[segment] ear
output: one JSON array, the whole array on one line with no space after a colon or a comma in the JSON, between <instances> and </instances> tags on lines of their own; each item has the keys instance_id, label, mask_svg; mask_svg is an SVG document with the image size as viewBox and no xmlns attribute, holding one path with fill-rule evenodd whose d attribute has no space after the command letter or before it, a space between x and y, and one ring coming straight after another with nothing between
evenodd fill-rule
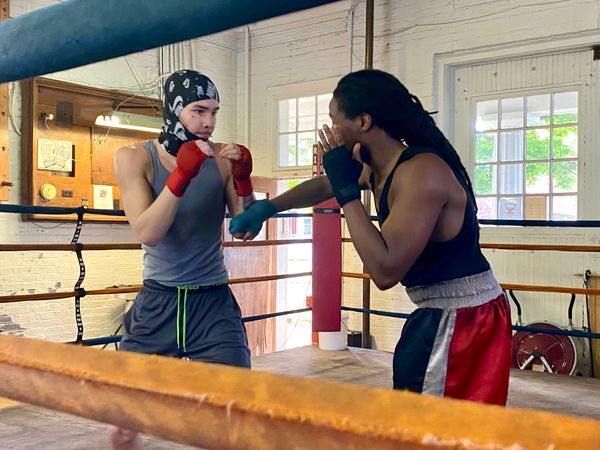
<instances>
[{"instance_id":1,"label":"ear","mask_svg":"<svg viewBox=\"0 0 600 450\"><path fill-rule=\"evenodd\" d=\"M372 118L370 114L364 113L359 116L360 120L360 127L363 132L369 131L372 126Z\"/></svg>"}]
</instances>

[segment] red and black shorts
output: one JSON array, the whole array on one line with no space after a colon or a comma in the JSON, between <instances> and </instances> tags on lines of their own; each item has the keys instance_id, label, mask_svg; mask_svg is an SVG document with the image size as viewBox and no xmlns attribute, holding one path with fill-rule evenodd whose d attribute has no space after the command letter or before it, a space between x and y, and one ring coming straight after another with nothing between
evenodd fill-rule
<instances>
[{"instance_id":1,"label":"red and black shorts","mask_svg":"<svg viewBox=\"0 0 600 450\"><path fill-rule=\"evenodd\" d=\"M501 405L506 405L508 391L512 335L510 309L508 302L490 271L434 285L407 289L408 294L418 307L411 315L405 324L394 354L393 366L394 372L394 388L434 395Z\"/></svg>"}]
</instances>

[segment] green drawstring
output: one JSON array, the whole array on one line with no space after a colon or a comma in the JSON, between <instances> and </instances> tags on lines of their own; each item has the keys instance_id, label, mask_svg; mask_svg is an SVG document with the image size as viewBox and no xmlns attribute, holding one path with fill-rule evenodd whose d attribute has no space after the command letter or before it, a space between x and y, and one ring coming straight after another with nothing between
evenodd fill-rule
<instances>
[{"instance_id":1,"label":"green drawstring","mask_svg":"<svg viewBox=\"0 0 600 450\"><path fill-rule=\"evenodd\" d=\"M181 346L184 352L186 351L187 320L187 305L188 289L196 290L200 288L200 286L190 285L192 286L177 286L177 307L176 330L176 335L177 349ZM183 321L180 320L181 316L181 292L182 288L184 292L183 303ZM181 334L179 329L182 328ZM183 325L180 327L180 323Z\"/></svg>"},{"instance_id":2,"label":"green drawstring","mask_svg":"<svg viewBox=\"0 0 600 450\"><path fill-rule=\"evenodd\" d=\"M181 289L178 285L177 290L177 309L176 330L176 334L177 348L181 347L180 346L180 295L180 291Z\"/></svg>"},{"instance_id":3,"label":"green drawstring","mask_svg":"<svg viewBox=\"0 0 600 450\"><path fill-rule=\"evenodd\" d=\"M186 333L187 317L187 298L188 288L186 288L184 292L184 303L183 324L183 350L185 353L186 349L186 337L187 331Z\"/></svg>"}]
</instances>

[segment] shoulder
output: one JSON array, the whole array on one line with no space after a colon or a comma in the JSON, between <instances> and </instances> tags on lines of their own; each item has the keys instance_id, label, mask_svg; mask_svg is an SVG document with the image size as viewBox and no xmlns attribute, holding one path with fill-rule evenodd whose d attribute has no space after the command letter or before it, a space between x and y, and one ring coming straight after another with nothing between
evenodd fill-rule
<instances>
[{"instance_id":1,"label":"shoulder","mask_svg":"<svg viewBox=\"0 0 600 450\"><path fill-rule=\"evenodd\" d=\"M148 152L145 147L144 142L138 142L133 144L127 145L119 148L115 154L115 159L119 161L135 160L138 161L149 161L150 159Z\"/></svg>"},{"instance_id":2,"label":"shoulder","mask_svg":"<svg viewBox=\"0 0 600 450\"><path fill-rule=\"evenodd\" d=\"M440 156L433 152L423 152L414 156L400 165L397 169L392 184L392 189L404 192L413 192L424 196L424 198L433 197L448 197L449 193L449 187L454 185L455 178L451 168Z\"/></svg>"},{"instance_id":3,"label":"shoulder","mask_svg":"<svg viewBox=\"0 0 600 450\"><path fill-rule=\"evenodd\" d=\"M144 173L149 166L150 168L150 157L142 141L137 143L121 147L116 151L114 161L116 171L125 171L128 173Z\"/></svg>"}]
</instances>

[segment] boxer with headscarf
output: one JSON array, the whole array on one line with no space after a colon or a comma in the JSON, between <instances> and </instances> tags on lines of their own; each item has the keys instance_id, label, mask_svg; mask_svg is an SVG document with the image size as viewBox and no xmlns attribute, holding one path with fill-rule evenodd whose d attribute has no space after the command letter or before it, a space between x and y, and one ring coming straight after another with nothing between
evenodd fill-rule
<instances>
[{"instance_id":1,"label":"boxer with headscarf","mask_svg":"<svg viewBox=\"0 0 600 450\"><path fill-rule=\"evenodd\" d=\"M216 86L208 77L195 71L185 70L173 73L165 83L163 116L165 124L159 136L158 140L168 153L177 157L182 146L185 157L179 156L177 168L170 177L167 185L176 196L182 196L187 183L195 176L205 157L212 155L209 150L198 155L193 144L197 140L207 141L208 137L203 130L199 130L200 134L194 134L180 121L180 115L189 104L197 105L191 110L200 113L207 107L195 103L198 102L207 101L218 104L220 100ZM251 195L253 190L250 178L252 167L252 160L249 150L244 146L238 144L240 152L239 159L232 159L232 172L234 184L238 196L243 197Z\"/></svg>"},{"instance_id":2,"label":"boxer with headscarf","mask_svg":"<svg viewBox=\"0 0 600 450\"><path fill-rule=\"evenodd\" d=\"M143 249L143 286L124 319L124 333L119 349L250 368L250 353L239 307L228 285L228 273L224 265L221 236L226 205L232 217L238 215L254 198L251 180L252 162L250 153L244 145L212 143L210 138L215 128L220 99L216 86L207 76L192 70L182 70L169 75L164 86L164 125L158 138L122 148L115 155L115 172L126 216ZM109 433L112 449L142 448L137 433L111 426Z\"/></svg>"}]
</instances>

